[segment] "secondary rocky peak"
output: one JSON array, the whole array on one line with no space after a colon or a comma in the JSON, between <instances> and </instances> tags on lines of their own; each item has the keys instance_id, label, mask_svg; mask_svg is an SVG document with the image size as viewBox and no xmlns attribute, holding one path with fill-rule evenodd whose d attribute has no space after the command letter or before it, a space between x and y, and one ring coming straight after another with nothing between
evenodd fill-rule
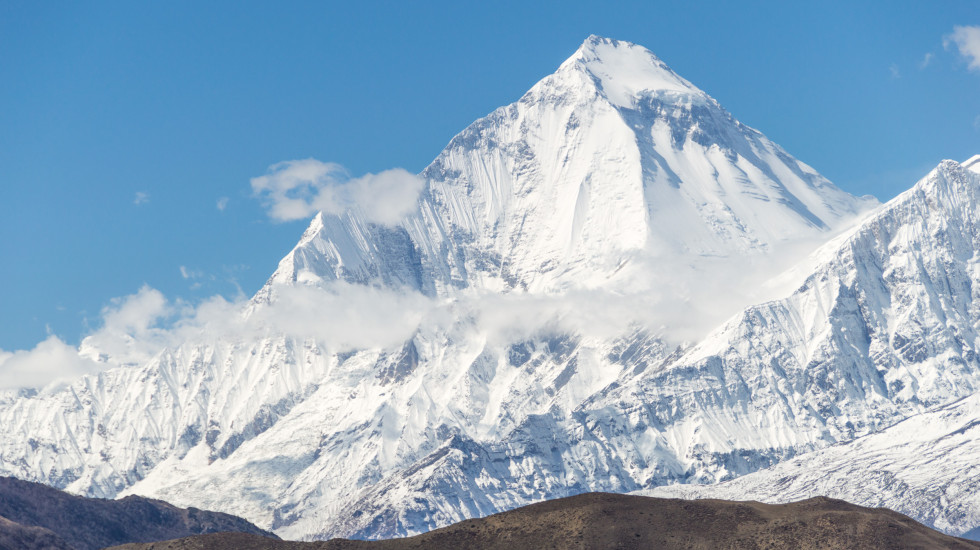
<instances>
[{"instance_id":1,"label":"secondary rocky peak","mask_svg":"<svg viewBox=\"0 0 980 550\"><path fill-rule=\"evenodd\" d=\"M924 196L943 205L950 211L959 210L965 207L972 208L980 198L978 191L978 173L980 162L976 162L975 157L962 164L952 160L944 160L939 165L923 178L907 193L913 196Z\"/></svg>"}]
</instances>

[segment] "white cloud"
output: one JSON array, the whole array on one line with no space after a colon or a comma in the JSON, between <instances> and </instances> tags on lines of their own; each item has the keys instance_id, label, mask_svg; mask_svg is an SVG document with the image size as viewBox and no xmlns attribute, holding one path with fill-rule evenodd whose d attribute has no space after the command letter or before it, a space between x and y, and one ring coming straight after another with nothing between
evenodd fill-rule
<instances>
[{"instance_id":1,"label":"white cloud","mask_svg":"<svg viewBox=\"0 0 980 550\"><path fill-rule=\"evenodd\" d=\"M133 204L137 205L141 205L149 202L149 193L142 191L136 193L133 202Z\"/></svg>"},{"instance_id":2,"label":"white cloud","mask_svg":"<svg viewBox=\"0 0 980 550\"><path fill-rule=\"evenodd\" d=\"M475 334L496 346L547 335L577 334L606 339L623 335L640 326L661 337L669 346L698 340L748 303L760 303L792 291L800 282L791 277L774 286L762 284L763 274L781 272L811 250L810 244L774 251L772 259L705 258L698 262L665 259L639 254L621 272L626 293L603 289L570 291L554 295L465 291L453 299L433 298L411 291L325 281L305 272L297 278L307 284L274 286L269 301L249 301L243 294L233 301L216 296L194 305L168 299L159 291L144 285L137 293L114 300L101 311L101 326L85 338L77 350L52 337L30 351L0 353L0 388L39 386L107 368L148 365L163 350L188 343L227 342L256 342L266 337L284 335L290 338L316 341L320 347L334 353L364 349L384 349L399 346L418 333L464 343ZM181 275L190 280L197 276L194 270L180 265Z\"/></svg>"},{"instance_id":3,"label":"white cloud","mask_svg":"<svg viewBox=\"0 0 980 550\"><path fill-rule=\"evenodd\" d=\"M334 163L326 163L313 159L280 162L270 167L269 174L251 179L252 191L265 203L270 217L277 221L288 221L308 218L319 210L329 214L339 214L348 209L354 209L360 212L367 221L390 225L397 223L414 210L424 183L420 178L402 169L394 169L375 174L369 174L356 178L351 178L343 167Z\"/></svg>"},{"instance_id":4,"label":"white cloud","mask_svg":"<svg viewBox=\"0 0 980 550\"><path fill-rule=\"evenodd\" d=\"M171 314L171 308L161 292L144 284L136 294L111 300L111 305L104 307L102 312L105 328L123 332L131 332L138 335L147 332L158 319Z\"/></svg>"},{"instance_id":5,"label":"white cloud","mask_svg":"<svg viewBox=\"0 0 980 550\"><path fill-rule=\"evenodd\" d=\"M934 57L933 53L930 52L925 54L922 60L919 64L920 70L925 68L929 66Z\"/></svg>"},{"instance_id":6,"label":"white cloud","mask_svg":"<svg viewBox=\"0 0 980 550\"><path fill-rule=\"evenodd\" d=\"M217 279L215 275L210 275L202 270L189 268L186 266L182 265L178 267L183 279L191 282L190 287L191 290L196 290L202 288L204 285L204 281L214 281ZM237 287L237 283L230 281L233 284Z\"/></svg>"},{"instance_id":7,"label":"white cloud","mask_svg":"<svg viewBox=\"0 0 980 550\"><path fill-rule=\"evenodd\" d=\"M216 207L218 210L223 212L226 208L230 199L227 197L220 197L216 202Z\"/></svg>"},{"instance_id":8,"label":"white cloud","mask_svg":"<svg viewBox=\"0 0 980 550\"><path fill-rule=\"evenodd\" d=\"M583 292L557 296L474 294L452 301L427 297L414 291L388 289L331 281L318 285L279 286L274 289L275 299L268 303L253 303L243 297L231 302L217 295L192 307L183 301L170 302L159 291L144 285L136 294L115 299L102 310L102 325L84 339L77 350L52 336L30 351L0 352L0 388L41 387L114 367L134 367L148 364L160 351L191 341L255 341L275 334L300 339L312 339L333 352L400 346L424 326L448 331L473 322L490 339L501 343L530 337L542 331L557 332L619 333L650 309L638 306L637 298L598 292Z\"/></svg>"},{"instance_id":9,"label":"white cloud","mask_svg":"<svg viewBox=\"0 0 980 550\"><path fill-rule=\"evenodd\" d=\"M285 286L277 289L275 302L254 309L244 326L247 333L253 334L282 333L301 338L313 338L338 351L400 345L413 336L422 321L437 312L438 302L415 292L399 291L335 282L321 288L308 286Z\"/></svg>"},{"instance_id":10,"label":"white cloud","mask_svg":"<svg viewBox=\"0 0 980 550\"><path fill-rule=\"evenodd\" d=\"M944 48L949 49L954 44L958 50L959 54L967 60L969 69L980 71L980 26L954 26L953 32L944 37Z\"/></svg>"},{"instance_id":11,"label":"white cloud","mask_svg":"<svg viewBox=\"0 0 980 550\"><path fill-rule=\"evenodd\" d=\"M183 265L179 266L179 270L183 279L191 280L205 278L205 274L203 271L189 268Z\"/></svg>"},{"instance_id":12,"label":"white cloud","mask_svg":"<svg viewBox=\"0 0 980 550\"><path fill-rule=\"evenodd\" d=\"M893 79L897 79L901 77L900 71L898 66L894 63L892 63L889 68L890 74Z\"/></svg>"},{"instance_id":13,"label":"white cloud","mask_svg":"<svg viewBox=\"0 0 980 550\"><path fill-rule=\"evenodd\" d=\"M104 363L132 365L141 363L149 359L163 347L171 342L168 331L160 326L160 322L180 312L159 291L145 285L135 294L115 299L101 311L103 323L102 327L84 339L80 347L81 353L84 357Z\"/></svg>"},{"instance_id":14,"label":"white cloud","mask_svg":"<svg viewBox=\"0 0 980 550\"><path fill-rule=\"evenodd\" d=\"M172 317L193 317L194 310L181 303L172 304L157 290L144 285L137 293L113 300L101 312L102 326L84 339L78 348L68 345L53 334L32 349L12 352L0 350L0 390L49 387L67 382L86 374L94 374L113 366L133 366L143 364L166 346L175 344L189 334L173 329L183 324L165 327L163 322ZM214 308L203 307L202 311L213 311Z\"/></svg>"},{"instance_id":15,"label":"white cloud","mask_svg":"<svg viewBox=\"0 0 980 550\"><path fill-rule=\"evenodd\" d=\"M0 351L0 390L7 390L23 388L39 388L67 381L82 375L98 372L102 367L95 362L80 356L75 348L64 343L57 337L52 335L30 350L22 350L14 352Z\"/></svg>"}]
</instances>

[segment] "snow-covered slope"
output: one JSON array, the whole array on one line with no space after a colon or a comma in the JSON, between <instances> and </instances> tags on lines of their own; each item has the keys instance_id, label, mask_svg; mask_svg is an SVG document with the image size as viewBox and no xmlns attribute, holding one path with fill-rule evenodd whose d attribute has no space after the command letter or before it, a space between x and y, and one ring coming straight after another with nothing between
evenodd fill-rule
<instances>
[{"instance_id":1,"label":"snow-covered slope","mask_svg":"<svg viewBox=\"0 0 980 550\"><path fill-rule=\"evenodd\" d=\"M640 492L648 495L679 498L725 498L771 502L787 502L823 495L870 507L884 507L898 511L949 533L972 538L980 537L980 433L980 394L974 395L910 418L883 431L850 442L832 446L778 464L771 468L716 485L670 485Z\"/></svg>"},{"instance_id":2,"label":"snow-covered slope","mask_svg":"<svg viewBox=\"0 0 980 550\"><path fill-rule=\"evenodd\" d=\"M906 416L977 391L980 306L977 301L978 275L980 177L952 161L945 161L913 188L892 201L853 231L816 252L818 266L788 298L750 307L686 352L663 372L614 392L626 407L635 402L657 403L667 394L673 400L692 399L713 408L728 405L734 396L750 404L737 415L755 426L754 434L738 434L739 445L752 438L794 445L840 440L885 427ZM727 413L716 421L695 426L708 446L722 451L739 447L729 441L734 428Z\"/></svg>"},{"instance_id":3,"label":"snow-covered slope","mask_svg":"<svg viewBox=\"0 0 980 550\"><path fill-rule=\"evenodd\" d=\"M590 490L629 491L672 482L712 482L746 474L802 453L874 432L926 409L970 394L978 387L976 310L977 175L949 161L904 195L842 234L875 201L849 196L730 114L640 46L591 36L574 55L514 104L497 110L460 133L422 174L426 181L416 212L394 227L371 224L357 211L316 216L300 242L233 324L250 329L198 335L137 367L112 369L61 388L0 398L0 472L96 496L137 493L240 515L285 537L382 536L411 533L547 498ZM304 309L321 292L338 297L321 316L340 317L369 334L386 320L356 325L364 304L413 320L403 336L342 343ZM831 240L776 285L759 284L806 251ZM310 326L288 329L273 322L291 314ZM798 283L775 300L753 305L765 293L776 293L788 282Z\"/></svg>"},{"instance_id":4,"label":"snow-covered slope","mask_svg":"<svg viewBox=\"0 0 980 550\"><path fill-rule=\"evenodd\" d=\"M859 272L871 273L867 287L878 291L855 293L864 326L855 340L843 325L836 330L851 349L864 348L881 374L877 385L891 394L903 412L880 419L882 424L906 416L909 407L931 406L964 396L950 404L941 405L873 434L813 452L764 470L716 485L675 485L642 491L649 495L787 502L820 494L864 505L888 507L955 535L980 536L977 457L980 453L980 440L975 428L980 425L980 396L977 378L977 298L978 248L977 213L980 179L976 174L979 155L960 165L947 160L917 186L894 200L850 240L873 235L881 253L866 256ZM906 221L898 229L893 225L896 214ZM851 370L844 374L854 380L862 380Z\"/></svg>"},{"instance_id":5,"label":"snow-covered slope","mask_svg":"<svg viewBox=\"0 0 980 550\"><path fill-rule=\"evenodd\" d=\"M628 491L676 482L703 483L730 479L803 453L872 433L932 407L974 394L980 386L977 326L980 316L974 289L979 287L977 263L980 177L947 160L908 192L896 198L859 227L819 250L809 262L818 266L789 297L746 309L692 348L666 356L635 351L642 338L607 353L598 370L619 368L617 380L571 410L554 407L530 416L500 441L458 436L411 466L364 490L355 503L329 516L327 532L395 532L404 524L439 525L463 515L476 515L538 499L586 490ZM928 512L911 504L900 508L922 521L933 522Z\"/></svg>"}]
</instances>

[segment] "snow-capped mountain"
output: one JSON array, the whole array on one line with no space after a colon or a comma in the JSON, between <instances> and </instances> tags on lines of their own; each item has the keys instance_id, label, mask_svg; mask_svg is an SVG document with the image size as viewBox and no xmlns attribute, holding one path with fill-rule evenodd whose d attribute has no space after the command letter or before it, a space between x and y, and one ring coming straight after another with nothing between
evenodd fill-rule
<instances>
[{"instance_id":1,"label":"snow-capped mountain","mask_svg":"<svg viewBox=\"0 0 980 550\"><path fill-rule=\"evenodd\" d=\"M0 404L0 472L94 496L140 494L236 514L288 538L343 536L377 537L411 533L557 496L592 490L627 492L674 482L717 482L752 472L795 456L876 432L910 416L974 393L980 383L973 289L977 282L977 175L948 161L908 192L864 218L874 200L851 197L732 116L643 47L591 36L574 55L514 104L498 109L454 138L422 175L426 182L415 213L393 227L366 222L363 213L319 214L261 291L222 331L203 330L138 367L114 368L59 389L5 397ZM340 341L318 321L334 317L373 337ZM794 262L797 268L762 285ZM397 330L379 330L396 317Z\"/></svg>"},{"instance_id":2,"label":"snow-capped mountain","mask_svg":"<svg viewBox=\"0 0 980 550\"><path fill-rule=\"evenodd\" d=\"M827 244L805 263L816 266L787 298L747 308L697 345L666 357L640 347L650 341L637 337L601 351L611 363L623 366L616 380L570 411L554 407L529 417L501 442L458 436L411 468L371 487L356 504L330 516L340 532L366 533L393 528L397 522L439 525L462 509L474 515L532 500L589 489L626 491L672 483L707 483L730 479L812 450L872 433L932 407L974 394L980 383L980 366L976 355L978 311L972 289L977 287L976 249L980 177L947 160L908 192L896 198L855 229ZM926 523L934 524L935 510L888 502ZM961 532L972 529L970 516L960 524L935 524ZM576 360L597 348L579 344ZM736 499L735 490L720 495Z\"/></svg>"},{"instance_id":3,"label":"snow-capped mountain","mask_svg":"<svg viewBox=\"0 0 980 550\"><path fill-rule=\"evenodd\" d=\"M976 290L976 208L980 178L967 170L980 174L980 154L958 166L947 161L910 191L886 206L886 211L899 209L907 219L921 222L903 226L901 233L880 227L888 219L880 216L873 230L893 237L887 247L893 258L884 265L885 279L909 281L909 274L928 274L927 279L895 296L898 307L879 309L876 316L885 314L883 330L867 339L876 344L875 362L886 365L897 363L887 355L899 354L913 367L885 373L884 382L905 395L912 395L908 388L932 387L933 396L924 405L946 402L957 396L966 396L896 423L879 432L815 451L748 475L715 485L672 485L641 491L645 494L686 498L732 498L776 502L787 502L822 495L864 505L894 509L951 534L980 538L980 479L976 457L980 455L980 393L976 393ZM951 221L970 229L969 239L959 239L949 231ZM928 246L920 257L914 247ZM927 260L938 252L942 260ZM952 219L939 213L953 212Z\"/></svg>"},{"instance_id":4,"label":"snow-capped mountain","mask_svg":"<svg viewBox=\"0 0 980 550\"><path fill-rule=\"evenodd\" d=\"M676 74L644 47L592 36L553 74L536 83L521 99L468 126L421 174L428 182L417 213L396 229L367 224L354 212L341 217L319 215L296 248L283 261L269 283L289 283L312 275L319 279L406 286L433 295L446 295L456 288L542 292L584 287L636 289L658 272L650 262L689 265L719 257L763 255L782 245L808 239L825 240L828 233L875 204L873 199L858 199L844 192L754 130L738 122L712 98Z\"/></svg>"}]
</instances>

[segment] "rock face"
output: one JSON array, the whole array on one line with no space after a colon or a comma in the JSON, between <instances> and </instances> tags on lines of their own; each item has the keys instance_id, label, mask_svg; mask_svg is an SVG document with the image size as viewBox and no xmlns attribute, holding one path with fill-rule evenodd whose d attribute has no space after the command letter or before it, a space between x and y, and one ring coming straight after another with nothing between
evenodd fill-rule
<instances>
[{"instance_id":1,"label":"rock face","mask_svg":"<svg viewBox=\"0 0 980 550\"><path fill-rule=\"evenodd\" d=\"M65 541L49 530L39 527L25 526L0 517L0 548L7 550L72 550L71 546Z\"/></svg>"},{"instance_id":2,"label":"rock face","mask_svg":"<svg viewBox=\"0 0 980 550\"><path fill-rule=\"evenodd\" d=\"M316 216L298 244L238 317L283 321L283 310L313 327L299 332L268 322L242 336L204 332L136 367L111 369L59 389L0 397L0 471L94 496L146 495L240 515L287 538L390 537L416 533L535 502L590 491L628 492L667 484L722 482L837 443L851 441L976 392L980 379L978 359L977 173L947 160L909 191L867 215L875 201L849 196L730 114L640 46L591 36L574 55L514 104L497 110L460 133L422 174L426 182L415 213L393 227L367 223L359 212ZM350 319L359 333L373 333L391 317L407 323L403 336L345 346L316 329L318 316ZM977 526L965 515L943 527L959 534ZM353 320L372 307L384 313L361 326ZM323 294L334 306L304 313ZM924 521L933 521L924 510L897 507Z\"/></svg>"},{"instance_id":3,"label":"rock face","mask_svg":"<svg viewBox=\"0 0 980 550\"><path fill-rule=\"evenodd\" d=\"M215 532L238 532L271 537L275 536L258 528L243 519L225 514L195 509L179 509L164 502L132 496L116 501L85 498L68 494L40 484L2 477L0 481L0 548L23 550L61 549L92 550L130 542L150 542Z\"/></svg>"},{"instance_id":4,"label":"rock face","mask_svg":"<svg viewBox=\"0 0 980 550\"><path fill-rule=\"evenodd\" d=\"M535 504L482 519L469 520L416 537L372 542L341 540L313 543L283 542L236 534L211 535L153 544L123 546L116 550L223 550L227 549L328 550L477 549L547 548L562 549L614 548L631 549L660 548L665 550L699 548L766 549L959 549L980 548L980 543L954 538L929 529L907 517L889 510L861 508L842 501L820 498L782 505L711 500L693 501L648 498L625 495L591 493Z\"/></svg>"}]
</instances>

